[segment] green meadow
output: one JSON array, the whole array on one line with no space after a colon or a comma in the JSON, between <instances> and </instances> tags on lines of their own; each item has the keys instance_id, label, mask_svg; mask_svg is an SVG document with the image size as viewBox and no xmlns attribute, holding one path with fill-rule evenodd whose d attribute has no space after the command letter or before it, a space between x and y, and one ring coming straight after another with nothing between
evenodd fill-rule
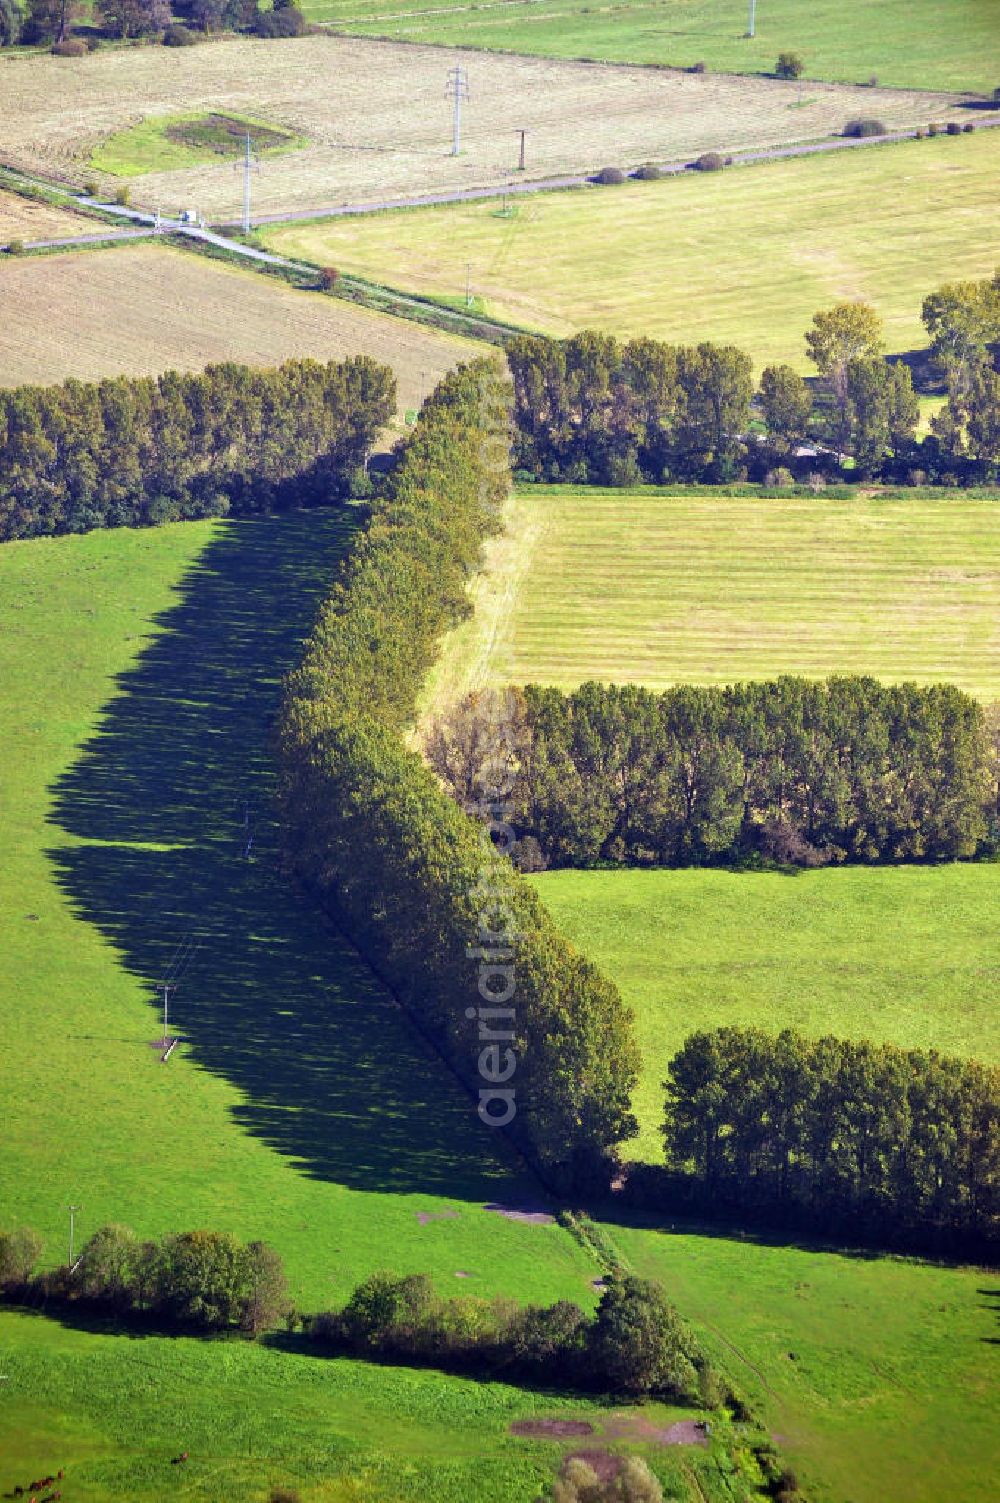
<instances>
[{"instance_id":1,"label":"green meadow","mask_svg":"<svg viewBox=\"0 0 1000 1503\"><path fill-rule=\"evenodd\" d=\"M0 1312L0 1357L4 1380L0 1411L0 1486L64 1468L63 1496L84 1503L126 1498L131 1503L161 1503L166 1498L229 1499L237 1503L263 1503L272 1488L295 1488L303 1503L477 1503L536 1498L565 1455L590 1443L642 1454L662 1478L666 1499L728 1503L733 1471L724 1434L709 1449L666 1448L641 1440L641 1424L662 1426L691 1415L656 1403L638 1411L433 1373L319 1358L290 1343L263 1344L116 1334L63 1326L36 1315ZM541 1439L509 1433L513 1422L554 1416L590 1423L594 1434L586 1439ZM171 1461L185 1449L190 1457L182 1466Z\"/></svg>"},{"instance_id":2,"label":"green meadow","mask_svg":"<svg viewBox=\"0 0 1000 1503\"><path fill-rule=\"evenodd\" d=\"M847 500L734 496L708 491L677 496L649 488L632 492L526 486L511 502L507 533L491 547L485 572L473 585L474 615L449 636L428 688L428 701L447 701L480 684L541 682L571 688L588 679L643 683L655 689L676 683L716 684L793 673L819 677L833 673L867 673L884 680L949 681L986 700L1000 696L1000 508L991 500L859 497Z\"/></svg>"},{"instance_id":3,"label":"green meadow","mask_svg":"<svg viewBox=\"0 0 1000 1503\"><path fill-rule=\"evenodd\" d=\"M66 1257L67 1203L78 1203L77 1239L113 1219L151 1236L201 1225L271 1241L285 1256L295 1297L308 1310L331 1304L375 1267L430 1272L447 1287L530 1298L592 1297L593 1265L560 1226L517 1223L483 1207L536 1200L538 1187L479 1125L470 1102L349 947L286 882L278 868L266 743L282 671L293 661L351 531L343 512L109 532L5 545L0 552L0 799L0 1098L5 1105L0 1185L3 1222L33 1224L45 1238L47 1263ZM170 999L170 1028L182 1041L166 1065L152 1043L163 1034L156 983L168 977L180 983Z\"/></svg>"},{"instance_id":4,"label":"green meadow","mask_svg":"<svg viewBox=\"0 0 1000 1503\"><path fill-rule=\"evenodd\" d=\"M992 1272L742 1237L713 1235L682 1226L659 1229L615 1226L611 1235L635 1271L659 1279L702 1333L707 1345L756 1403L813 1503L994 1503L1000 1460L1000 1281Z\"/></svg>"},{"instance_id":5,"label":"green meadow","mask_svg":"<svg viewBox=\"0 0 1000 1503\"><path fill-rule=\"evenodd\" d=\"M884 85L991 91L997 82L997 38L1000 31L998 0L952 0L945 6L930 0L858 0L848 15L836 0L765 0L758 5L754 39L747 38L749 7L743 0L638 0L617 6L595 6L579 0L508 0L504 3L441 4L434 0L305 0L309 18L352 33L552 56L687 67L703 61L712 70L753 74L771 70L779 51L796 50L804 56L807 77L865 84L874 75Z\"/></svg>"},{"instance_id":6,"label":"green meadow","mask_svg":"<svg viewBox=\"0 0 1000 1503\"><path fill-rule=\"evenodd\" d=\"M645 1067L634 1101L642 1133L625 1152L652 1161L662 1160L663 1081L669 1059L695 1029L752 1024L774 1033L787 1026L813 1036L867 1037L907 1047L931 1048L1000 1062L1000 1031L995 1002L1000 973L996 936L1000 866L954 864L940 867L848 868L783 873L710 870L552 871L532 879L561 929L616 982L633 1009Z\"/></svg>"},{"instance_id":7,"label":"green meadow","mask_svg":"<svg viewBox=\"0 0 1000 1503\"><path fill-rule=\"evenodd\" d=\"M265 243L278 251L450 302L463 297L467 277L482 309L521 326L562 337L584 327L597 327L622 337L645 335L682 343L711 340L738 344L751 354L757 370L778 360L810 372L803 339L815 312L845 298L869 300L885 321L888 351L905 353L928 343L920 316L924 296L946 281L989 276L997 265L1000 219L994 186L1000 161L1000 133L986 130L956 138L944 137L669 178L657 182L529 195L516 200L506 216L493 200L278 227L263 234Z\"/></svg>"},{"instance_id":8,"label":"green meadow","mask_svg":"<svg viewBox=\"0 0 1000 1503\"><path fill-rule=\"evenodd\" d=\"M304 140L293 132L255 118L203 112L181 115L152 116L113 134L101 142L90 155L89 166L117 176L134 176L149 172L182 170L217 160L219 156L238 158L243 153L246 134L250 133L253 153L270 155L300 147Z\"/></svg>"}]
</instances>

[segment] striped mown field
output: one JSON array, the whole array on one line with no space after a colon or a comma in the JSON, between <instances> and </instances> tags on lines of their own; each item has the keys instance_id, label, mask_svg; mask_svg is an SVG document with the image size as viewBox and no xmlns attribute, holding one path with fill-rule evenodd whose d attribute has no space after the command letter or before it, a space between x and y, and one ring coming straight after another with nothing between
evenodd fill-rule
<instances>
[{"instance_id":1,"label":"striped mown field","mask_svg":"<svg viewBox=\"0 0 1000 1503\"><path fill-rule=\"evenodd\" d=\"M995 189L1000 161L1000 129L767 163L714 173L691 173L657 182L534 195L516 202L507 218L495 202L472 202L363 218L281 226L264 236L270 248L446 300L461 300L468 279L490 313L561 338L583 327L598 327L620 337L646 335L682 343L710 340L735 343L750 352L757 370L770 361L787 361L812 374L803 339L815 312L845 298L869 301L883 317L890 353L922 348L928 340L920 318L923 298L943 282L991 275L1000 257L1000 213Z\"/></svg>"},{"instance_id":2,"label":"striped mown field","mask_svg":"<svg viewBox=\"0 0 1000 1503\"><path fill-rule=\"evenodd\" d=\"M451 636L429 687L429 699L441 702L478 684L533 681L571 687L587 679L638 681L655 688L678 682L715 684L782 674L868 673L886 680L949 681L986 699L1000 697L1000 506L990 501L963 499L785 499L537 487L514 496L507 534L491 548L487 570L475 585L476 613Z\"/></svg>"}]
</instances>

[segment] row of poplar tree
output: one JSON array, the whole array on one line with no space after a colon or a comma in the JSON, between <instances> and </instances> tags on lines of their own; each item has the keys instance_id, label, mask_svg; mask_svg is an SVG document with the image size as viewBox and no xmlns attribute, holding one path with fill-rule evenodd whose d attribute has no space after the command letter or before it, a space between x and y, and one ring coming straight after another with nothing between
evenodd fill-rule
<instances>
[{"instance_id":1,"label":"row of poplar tree","mask_svg":"<svg viewBox=\"0 0 1000 1503\"><path fill-rule=\"evenodd\" d=\"M993 717L972 697L950 685L883 684L864 676L836 676L820 682L794 677L722 687L679 686L657 693L641 687L588 683L571 693L539 686L473 694L429 729L424 747L428 759L458 803L477 809L476 772L499 719L515 729L508 741L509 797L507 819L519 839L515 854L523 866L695 865L760 855L789 864L967 858L995 850L1000 833L997 746Z\"/></svg>"},{"instance_id":2,"label":"row of poplar tree","mask_svg":"<svg viewBox=\"0 0 1000 1503\"><path fill-rule=\"evenodd\" d=\"M448 796L426 763L404 741L417 699L444 632L469 612L468 583L479 567L483 541L500 529L509 482L509 384L490 361L476 361L446 377L423 407L419 421L320 613L301 665L289 678L279 726L280 797L288 866L338 922L479 1099L498 1071L515 1112L506 1128L553 1186L580 1186L606 1171L615 1145L637 1131L629 1104L640 1064L631 1019L614 986L567 942L530 886ZM498 962L512 960L512 986L495 973L483 988L482 955L496 946ZM479 1009L506 1008L488 1020L503 1046L484 1043Z\"/></svg>"},{"instance_id":3,"label":"row of poplar tree","mask_svg":"<svg viewBox=\"0 0 1000 1503\"><path fill-rule=\"evenodd\" d=\"M948 284L924 300L923 317L930 343L927 360L948 399L924 439L918 442L919 406L908 364L885 359L884 329L876 310L861 302L845 302L816 314L806 336L806 351L818 374L812 386L789 364L767 366L755 387L751 355L734 345L677 346L643 337L622 343L609 334L586 330L564 341L521 335L506 346L515 389L515 468L543 480L623 486L641 482L758 480L787 467L836 471L848 456L856 478L880 477L897 481L994 481L1000 468L1000 377L994 363L1000 337L1000 272L990 280Z\"/></svg>"},{"instance_id":4,"label":"row of poplar tree","mask_svg":"<svg viewBox=\"0 0 1000 1503\"><path fill-rule=\"evenodd\" d=\"M976 1061L882 1044L825 1037L813 1041L789 1029L774 1037L749 1026L694 1033L668 1064L664 1129L667 1171L662 1177L666 1203L677 1205L677 1178L689 1180L690 1198L705 1206L805 1213L814 1223L837 1225L850 1220L884 1232L917 1229L994 1241L1000 1233L1000 1070ZM656 1201L657 1172L639 1171L632 1195Z\"/></svg>"},{"instance_id":5,"label":"row of poplar tree","mask_svg":"<svg viewBox=\"0 0 1000 1503\"><path fill-rule=\"evenodd\" d=\"M136 526L229 513L237 515L324 502L345 494L395 407L395 379L391 370L362 355L338 363L296 359L267 370L226 362L197 373L168 372L156 378L122 376L91 383L71 380L49 387L24 386L0 392L0 541L113 526Z\"/></svg>"}]
</instances>

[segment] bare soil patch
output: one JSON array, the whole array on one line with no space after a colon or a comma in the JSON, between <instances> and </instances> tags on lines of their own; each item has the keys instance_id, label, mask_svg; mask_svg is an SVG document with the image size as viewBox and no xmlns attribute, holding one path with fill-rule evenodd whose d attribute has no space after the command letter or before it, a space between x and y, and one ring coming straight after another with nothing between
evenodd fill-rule
<instances>
[{"instance_id":1,"label":"bare soil patch","mask_svg":"<svg viewBox=\"0 0 1000 1503\"><path fill-rule=\"evenodd\" d=\"M586 1421L549 1419L526 1419L512 1422L509 1427L509 1433L520 1436L557 1439L593 1434L593 1425Z\"/></svg>"},{"instance_id":2,"label":"bare soil patch","mask_svg":"<svg viewBox=\"0 0 1000 1503\"><path fill-rule=\"evenodd\" d=\"M453 1210L445 1210L438 1212L425 1212L421 1211L415 1213L417 1221L421 1225L426 1225L438 1221L450 1219L458 1219L460 1213Z\"/></svg>"},{"instance_id":3,"label":"bare soil patch","mask_svg":"<svg viewBox=\"0 0 1000 1503\"><path fill-rule=\"evenodd\" d=\"M555 1217L544 1209L530 1206L512 1207L496 1203L488 1203L483 1209L500 1215L509 1220L535 1225L549 1225L555 1223Z\"/></svg>"},{"instance_id":4,"label":"bare soil patch","mask_svg":"<svg viewBox=\"0 0 1000 1503\"><path fill-rule=\"evenodd\" d=\"M147 119L202 110L207 114L262 117L306 140L302 148L268 158L253 189L256 213L325 208L348 200L376 204L391 196L501 182L516 172L519 123L529 126L527 169L531 177L592 172L603 166L634 167L647 160L691 159L708 150L766 149L836 134L854 114L878 115L890 130L966 117L954 95L812 83L800 106L798 85L770 79L567 62L317 35L280 42L228 38L187 49L152 47L101 51L75 63L38 55L7 61L0 75L0 108L4 121L3 154L12 163L81 181L92 153L111 136ZM196 166L144 174L133 180L133 200L148 207L196 209L211 219L238 218L241 201L240 177L222 158ZM461 155L451 155L451 110L444 93L447 70L459 63L468 69L472 97L465 111ZM122 180L104 176L108 189Z\"/></svg>"}]
</instances>

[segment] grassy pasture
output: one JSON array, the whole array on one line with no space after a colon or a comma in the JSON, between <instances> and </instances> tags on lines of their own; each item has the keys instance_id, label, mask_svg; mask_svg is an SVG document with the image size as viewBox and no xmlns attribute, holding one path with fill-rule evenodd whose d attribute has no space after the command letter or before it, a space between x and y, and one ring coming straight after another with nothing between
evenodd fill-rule
<instances>
[{"instance_id":1,"label":"grassy pasture","mask_svg":"<svg viewBox=\"0 0 1000 1503\"><path fill-rule=\"evenodd\" d=\"M399 194L501 182L517 167L517 124L530 126L529 167L533 176L591 172L609 162L632 166L648 159L687 159L704 150L770 146L827 136L857 114L877 114L898 127L970 114L953 96L817 84L807 90L771 79L740 79L481 54L314 35L280 43L230 38L187 49L152 47L104 50L75 62L44 55L16 59L3 71L4 154L13 165L78 181L91 174L87 164L109 138L165 116L197 111L256 116L307 141L305 147L269 158L254 188L254 214L323 209L346 201L376 204ZM135 200L167 211L194 207L211 219L239 218L242 184L230 161L218 159L195 166L146 172L132 182ZM465 114L462 154L452 157L451 111L443 93L447 69L458 62L468 65L474 96ZM117 187L122 179L107 176L104 187Z\"/></svg>"},{"instance_id":2,"label":"grassy pasture","mask_svg":"<svg viewBox=\"0 0 1000 1503\"><path fill-rule=\"evenodd\" d=\"M61 1491L76 1503L158 1503L182 1497L261 1503L275 1486L296 1487L304 1503L491 1503L528 1503L557 1469L562 1455L638 1422L666 1425L686 1415L661 1405L645 1406L640 1414L578 1399L568 1401L495 1383L477 1383L435 1373L320 1359L299 1350L247 1343L128 1336L60 1326L41 1317L0 1312L0 1360L6 1380L0 1410L0 1484L5 1488L61 1466L67 1473ZM668 1499L726 1503L731 1496L722 1449L663 1448L631 1439L625 1445L610 1438L611 1448L640 1452L663 1478ZM592 1423L595 1434L584 1440L537 1440L508 1433L512 1421L554 1415ZM184 1449L191 1455L186 1466L173 1466L170 1459Z\"/></svg>"},{"instance_id":3,"label":"grassy pasture","mask_svg":"<svg viewBox=\"0 0 1000 1503\"><path fill-rule=\"evenodd\" d=\"M1000 159L1000 132L981 133L789 160L650 183L539 195L519 200L505 219L494 202L467 203L355 219L282 226L263 237L273 249L447 300L464 293L466 274L488 311L527 327L562 336L582 327L599 327L621 336L646 334L682 343L708 339L739 344L750 352L758 370L769 361L787 361L808 372L803 336L815 312L843 298L867 299L885 319L888 350L901 353L927 344L919 313L925 294L945 281L989 275L997 262L1000 216L994 188Z\"/></svg>"},{"instance_id":4,"label":"grassy pasture","mask_svg":"<svg viewBox=\"0 0 1000 1503\"><path fill-rule=\"evenodd\" d=\"M997 0L953 0L945 7L932 0L862 0L852 8L848 25L838 0L773 0L758 9L755 39L746 38L748 7L742 0L635 0L616 6L586 4L583 0L518 0L472 5L442 4L437 0L305 0L309 18L354 33L569 58L582 58L688 67L702 60L712 69L751 74L770 70L782 49L802 52L808 77L866 83L872 75L893 86L991 90L995 85L1000 13Z\"/></svg>"},{"instance_id":5,"label":"grassy pasture","mask_svg":"<svg viewBox=\"0 0 1000 1503\"><path fill-rule=\"evenodd\" d=\"M72 376L91 380L118 373L155 374L169 368L196 369L226 359L264 365L304 356L325 360L364 353L391 366L397 375L399 411L415 408L446 370L480 351L472 342L348 304L323 294L302 293L276 280L176 250L147 244L85 254L67 253L0 264L0 286L8 312L0 330L0 384L49 383Z\"/></svg>"},{"instance_id":6,"label":"grassy pasture","mask_svg":"<svg viewBox=\"0 0 1000 1503\"><path fill-rule=\"evenodd\" d=\"M634 1010L645 1069L635 1103L643 1133L627 1151L646 1160L660 1161L664 1070L670 1057L695 1028L750 1023L774 1032L790 1026L812 1036L868 1037L908 1047L934 1048L1000 1063L1000 1032L994 1003L1000 972L995 936L1000 868L956 864L937 868L850 868L786 874L701 871L550 872L533 879L560 928L616 981Z\"/></svg>"},{"instance_id":7,"label":"grassy pasture","mask_svg":"<svg viewBox=\"0 0 1000 1503\"><path fill-rule=\"evenodd\" d=\"M332 1302L375 1266L433 1273L447 1289L592 1301L593 1264L561 1227L514 1222L483 1208L488 1201L523 1203L538 1191L478 1124L471 1104L354 953L278 873L266 738L281 674L293 660L350 533L345 514L308 513L229 524L199 523L7 544L0 553L0 671L3 768L0 821L0 1098L5 1104L0 1189L3 1222L34 1224L45 1237L49 1262L65 1255L68 1201L82 1205L78 1236L116 1219L149 1236L203 1224L269 1240L285 1254L296 1296L308 1309ZM172 1027L183 1041L165 1067L150 1044L162 1033L155 988L186 939L197 945L172 1002ZM248 805L253 859L244 859Z\"/></svg>"},{"instance_id":8,"label":"grassy pasture","mask_svg":"<svg viewBox=\"0 0 1000 1503\"><path fill-rule=\"evenodd\" d=\"M99 145L90 159L90 165L97 170L118 176L132 176L148 172L181 169L215 161L220 156L238 160L243 154L246 132L250 132L254 153L259 156L301 147L304 143L292 133L251 117L200 113L148 118L115 134Z\"/></svg>"},{"instance_id":9,"label":"grassy pasture","mask_svg":"<svg viewBox=\"0 0 1000 1503\"><path fill-rule=\"evenodd\" d=\"M644 683L654 688L676 683L722 683L789 673L822 676L836 672L868 673L885 680L950 681L985 699L1000 697L1000 510L994 502L963 499L850 500L749 498L532 487L512 499L507 533L493 545L474 589L475 615L451 634L428 686L427 704L446 701L482 683L539 682L570 688L588 679Z\"/></svg>"},{"instance_id":10,"label":"grassy pasture","mask_svg":"<svg viewBox=\"0 0 1000 1503\"><path fill-rule=\"evenodd\" d=\"M682 1226L665 1231L615 1226L613 1238L637 1272L660 1279L690 1319L699 1326L710 1349L759 1404L810 1499L824 1503L993 1503L1000 1460L1000 1386L997 1382L1000 1291L995 1272L945 1267L895 1258L845 1255L813 1248L699 1234Z\"/></svg>"}]
</instances>

